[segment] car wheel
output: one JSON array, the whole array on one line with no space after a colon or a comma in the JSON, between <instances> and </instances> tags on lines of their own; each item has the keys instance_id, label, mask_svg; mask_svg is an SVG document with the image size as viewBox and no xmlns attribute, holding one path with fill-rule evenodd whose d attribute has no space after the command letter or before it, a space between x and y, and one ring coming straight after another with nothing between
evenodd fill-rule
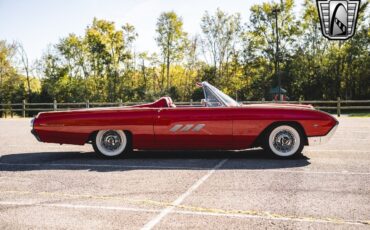
<instances>
[{"instance_id":1,"label":"car wheel","mask_svg":"<svg viewBox=\"0 0 370 230\"><path fill-rule=\"evenodd\" d=\"M272 128L268 134L266 139L265 148L271 153L278 157L283 158L288 158L300 153L304 146L304 142L300 130L292 126L288 125L280 125Z\"/></svg>"},{"instance_id":2,"label":"car wheel","mask_svg":"<svg viewBox=\"0 0 370 230\"><path fill-rule=\"evenodd\" d=\"M121 130L100 130L95 136L94 138L93 145L95 152L106 158L114 158L120 156L125 152L128 150L128 138L125 132Z\"/></svg>"}]
</instances>

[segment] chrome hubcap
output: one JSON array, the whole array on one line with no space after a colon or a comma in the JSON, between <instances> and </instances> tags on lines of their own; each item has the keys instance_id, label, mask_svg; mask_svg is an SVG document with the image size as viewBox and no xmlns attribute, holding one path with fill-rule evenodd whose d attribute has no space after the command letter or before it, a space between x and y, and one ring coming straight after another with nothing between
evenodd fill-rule
<instances>
[{"instance_id":1,"label":"chrome hubcap","mask_svg":"<svg viewBox=\"0 0 370 230\"><path fill-rule=\"evenodd\" d=\"M279 151L284 153L287 152L288 152L293 148L296 141L294 136L291 132L287 130L282 130L284 131L279 131L275 136L273 142L274 147Z\"/></svg>"},{"instance_id":2,"label":"chrome hubcap","mask_svg":"<svg viewBox=\"0 0 370 230\"><path fill-rule=\"evenodd\" d=\"M122 141L120 136L117 132L113 131L108 131L104 133L101 139L101 145L106 149L110 151L113 151L117 149L121 146Z\"/></svg>"}]
</instances>

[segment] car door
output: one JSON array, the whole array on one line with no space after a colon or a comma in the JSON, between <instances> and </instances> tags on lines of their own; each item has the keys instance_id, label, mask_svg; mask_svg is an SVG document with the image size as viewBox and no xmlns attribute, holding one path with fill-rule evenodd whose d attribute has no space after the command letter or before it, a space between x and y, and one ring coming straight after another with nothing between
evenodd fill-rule
<instances>
[{"instance_id":1,"label":"car door","mask_svg":"<svg viewBox=\"0 0 370 230\"><path fill-rule=\"evenodd\" d=\"M175 108L167 108L159 109L154 121L154 131L156 144L157 148L168 149L229 149L232 145L232 119L228 114L228 108L220 107L208 108L210 107L179 107Z\"/></svg>"}]
</instances>

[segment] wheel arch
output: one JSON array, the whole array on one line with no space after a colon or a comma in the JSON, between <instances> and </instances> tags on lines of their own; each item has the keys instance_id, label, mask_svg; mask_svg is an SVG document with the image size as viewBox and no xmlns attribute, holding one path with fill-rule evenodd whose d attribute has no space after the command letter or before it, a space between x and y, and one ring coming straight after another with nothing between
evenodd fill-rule
<instances>
[{"instance_id":1,"label":"wheel arch","mask_svg":"<svg viewBox=\"0 0 370 230\"><path fill-rule=\"evenodd\" d=\"M308 140L304 127L297 121L276 121L278 122L273 122L266 127L258 136L254 142L253 141L252 147L261 147L263 144L264 139L266 135L270 132L272 128L282 125L288 125L292 126L300 131L303 136L304 145L308 145Z\"/></svg>"}]
</instances>

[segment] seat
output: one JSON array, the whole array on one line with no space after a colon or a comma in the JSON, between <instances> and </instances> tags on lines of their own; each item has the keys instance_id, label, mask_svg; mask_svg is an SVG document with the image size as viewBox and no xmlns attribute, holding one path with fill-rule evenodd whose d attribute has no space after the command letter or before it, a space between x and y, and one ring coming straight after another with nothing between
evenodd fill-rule
<instances>
[{"instance_id":1,"label":"seat","mask_svg":"<svg viewBox=\"0 0 370 230\"><path fill-rule=\"evenodd\" d=\"M153 107L161 108L164 107L171 107L169 106L170 102L168 98L169 97L162 97L153 103Z\"/></svg>"},{"instance_id":2,"label":"seat","mask_svg":"<svg viewBox=\"0 0 370 230\"><path fill-rule=\"evenodd\" d=\"M169 97L162 97L156 101L152 103L150 103L138 105L132 106L135 107L144 107L159 108L163 108L170 107L175 108L176 106L173 102L171 98Z\"/></svg>"},{"instance_id":3,"label":"seat","mask_svg":"<svg viewBox=\"0 0 370 230\"><path fill-rule=\"evenodd\" d=\"M166 96L167 100L168 107L176 108L176 106L173 101L171 97L167 97Z\"/></svg>"}]
</instances>

